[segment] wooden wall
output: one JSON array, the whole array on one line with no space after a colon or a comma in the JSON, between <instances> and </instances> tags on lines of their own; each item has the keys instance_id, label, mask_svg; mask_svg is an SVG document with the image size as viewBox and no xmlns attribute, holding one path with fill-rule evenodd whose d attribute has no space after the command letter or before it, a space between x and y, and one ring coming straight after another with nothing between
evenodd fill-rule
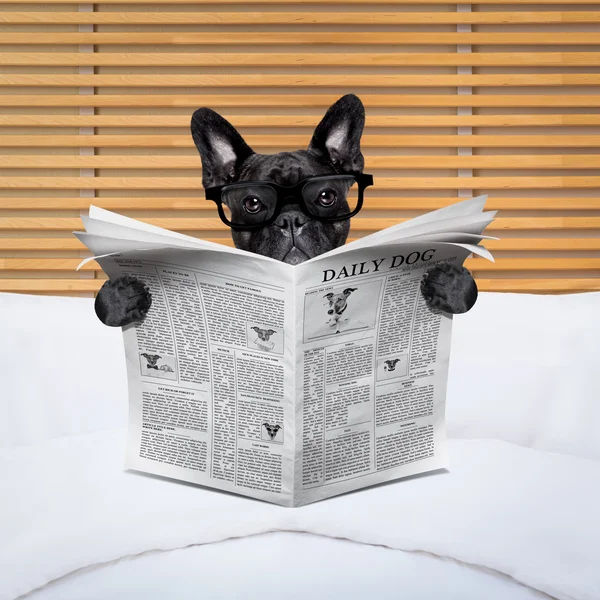
<instances>
[{"instance_id":1,"label":"wooden wall","mask_svg":"<svg viewBox=\"0 0 600 600\"><path fill-rule=\"evenodd\" d=\"M200 160L189 133L190 116L197 107L210 106L231 120L257 151L269 152L306 147L316 124L332 102L348 91L360 95L368 111L363 146L368 171L375 175L376 185L368 190L365 208L353 221L351 239L462 198L488 192L488 206L501 212L489 231L502 239L488 244L497 258L495 265L476 258L468 261L482 290L556 293L600 289L600 4L583 0L571 5L549 0L484 0L471 4L442 3L431 0L371 2L356 0L263 0L259 4L230 0L131 1L111 0L100 3L0 1L0 291L92 295L105 277L93 262L83 273L74 270L85 252L70 231L82 228L79 216L93 204L188 234L231 243L212 203L205 202L201 185Z\"/></svg>"}]
</instances>

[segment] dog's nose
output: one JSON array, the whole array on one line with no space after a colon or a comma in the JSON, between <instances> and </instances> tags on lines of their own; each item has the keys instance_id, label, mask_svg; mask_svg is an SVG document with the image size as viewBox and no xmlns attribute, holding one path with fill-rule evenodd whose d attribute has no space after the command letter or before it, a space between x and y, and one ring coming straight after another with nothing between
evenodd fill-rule
<instances>
[{"instance_id":1,"label":"dog's nose","mask_svg":"<svg viewBox=\"0 0 600 600\"><path fill-rule=\"evenodd\" d=\"M290 210L281 213L275 222L277 226L283 229L293 230L297 230L307 223L308 217L299 210Z\"/></svg>"}]
</instances>

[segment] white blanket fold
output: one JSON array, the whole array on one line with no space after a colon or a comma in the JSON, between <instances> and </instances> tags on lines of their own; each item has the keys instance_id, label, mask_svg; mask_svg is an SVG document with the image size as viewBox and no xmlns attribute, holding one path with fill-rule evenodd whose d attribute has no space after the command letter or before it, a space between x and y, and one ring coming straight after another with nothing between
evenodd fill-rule
<instances>
[{"instance_id":1,"label":"white blanket fold","mask_svg":"<svg viewBox=\"0 0 600 600\"><path fill-rule=\"evenodd\" d=\"M450 440L451 472L419 477L372 488L294 510L122 470L125 432L117 430L51 440L38 444L0 450L0 478L6 483L0 527L0 600L11 600L75 570L156 549L171 549L272 531L301 531L405 550L419 550L500 571L526 585L563 600L597 600L600 596L600 526L598 499L588 491L600 489L600 462L536 450L493 440Z\"/></svg>"}]
</instances>

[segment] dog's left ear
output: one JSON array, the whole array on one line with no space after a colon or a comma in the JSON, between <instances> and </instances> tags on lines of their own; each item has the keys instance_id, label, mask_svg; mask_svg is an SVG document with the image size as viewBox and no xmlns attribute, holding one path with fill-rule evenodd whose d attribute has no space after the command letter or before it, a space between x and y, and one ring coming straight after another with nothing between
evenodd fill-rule
<instances>
[{"instance_id":1,"label":"dog's left ear","mask_svg":"<svg viewBox=\"0 0 600 600\"><path fill-rule=\"evenodd\" d=\"M203 185L205 189L210 187L223 185L236 179L236 174L245 160L254 153L236 129L229 122L214 111L208 108L200 108L194 112L191 121L191 131L194 142L201 156L203 173Z\"/></svg>"},{"instance_id":2,"label":"dog's left ear","mask_svg":"<svg viewBox=\"0 0 600 600\"><path fill-rule=\"evenodd\" d=\"M349 296L352 292L357 290L357 288L346 288L343 292L344 295Z\"/></svg>"},{"instance_id":3,"label":"dog's left ear","mask_svg":"<svg viewBox=\"0 0 600 600\"><path fill-rule=\"evenodd\" d=\"M270 329L265 332L270 335L272 335L276 332L274 330Z\"/></svg>"},{"instance_id":4,"label":"dog's left ear","mask_svg":"<svg viewBox=\"0 0 600 600\"><path fill-rule=\"evenodd\" d=\"M358 97L352 94L344 96L331 106L315 130L308 150L328 159L334 166L338 172L362 172L364 165L364 158L361 152L360 143L365 121L365 112L363 104Z\"/></svg>"}]
</instances>

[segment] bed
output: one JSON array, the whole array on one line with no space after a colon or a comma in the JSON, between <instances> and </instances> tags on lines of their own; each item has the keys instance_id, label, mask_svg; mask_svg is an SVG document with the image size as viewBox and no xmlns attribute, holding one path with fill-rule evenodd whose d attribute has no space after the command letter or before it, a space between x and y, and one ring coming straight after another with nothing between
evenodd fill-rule
<instances>
[{"instance_id":1,"label":"bed","mask_svg":"<svg viewBox=\"0 0 600 600\"><path fill-rule=\"evenodd\" d=\"M597 374L600 352L599 292L555 296L482 293L472 312L455 318L447 406L451 467L445 471L386 484L293 510L146 475L123 471L124 439L127 411L125 363L120 331L102 326L94 315L93 299L0 294L0 474L3 492L0 498L0 599L63 600L185 598L322 598L511 599L551 598L585 600L600 599L600 502L600 384Z\"/></svg>"},{"instance_id":2,"label":"bed","mask_svg":"<svg viewBox=\"0 0 600 600\"><path fill-rule=\"evenodd\" d=\"M137 0L87 4L69 0L23 1L3 1L0 114L0 394L0 599L65 600L228 598L529 599L600 600L600 383L596 374L600 360L600 153L598 3L563 4L541 0L480 0L471 4L416 0L206 0ZM93 297L106 277L94 261L75 271L87 249L72 235L91 204L172 230L231 245L231 236L202 192L201 162L188 129L193 110L206 105L231 120L258 153L306 148L316 124L331 104L347 91L359 94L368 113L363 146L366 172L374 174L376 185L352 223L352 240L464 197L489 193L487 209L500 211L488 232L501 238L485 244L498 260L468 259L482 295L472 312L455 318L447 405L450 471L408 479L297 509L287 509L123 470L123 447L127 410L125 363L120 332L102 326L93 313Z\"/></svg>"}]
</instances>

